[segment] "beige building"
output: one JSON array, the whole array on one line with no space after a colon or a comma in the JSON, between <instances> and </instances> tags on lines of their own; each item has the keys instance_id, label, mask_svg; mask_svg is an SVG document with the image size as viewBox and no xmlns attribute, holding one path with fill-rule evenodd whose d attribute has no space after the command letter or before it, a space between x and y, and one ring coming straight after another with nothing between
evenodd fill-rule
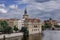
<instances>
[{"instance_id":1,"label":"beige building","mask_svg":"<svg viewBox=\"0 0 60 40\"><path fill-rule=\"evenodd\" d=\"M25 19L24 22L25 23L21 25L25 25L23 26L28 28L26 29L28 29L30 34L33 33L41 33L41 23L40 19L33 18L29 18L29 14L28 16L27 12L25 8L25 12L23 16L23 19Z\"/></svg>"},{"instance_id":2,"label":"beige building","mask_svg":"<svg viewBox=\"0 0 60 40\"><path fill-rule=\"evenodd\" d=\"M23 26L28 28L27 29L31 35L32 32L33 33L41 33L41 20L39 19L33 18L29 18L29 15L27 13L26 8L22 19L20 19L22 20L13 18L9 19L0 19L0 20L5 21L7 21L9 25L9 26L13 27L14 26L18 27L18 29L22 29L20 28L23 27Z\"/></svg>"},{"instance_id":3,"label":"beige building","mask_svg":"<svg viewBox=\"0 0 60 40\"><path fill-rule=\"evenodd\" d=\"M29 14L28 16L26 9L22 19L13 19L15 18L9 19L3 19L6 20L8 22L9 26L13 27L14 26L18 27L18 28L20 31L22 27L27 27L27 29L28 29L30 34L33 33L41 33L41 20L39 19L33 18L29 18Z\"/></svg>"},{"instance_id":4,"label":"beige building","mask_svg":"<svg viewBox=\"0 0 60 40\"><path fill-rule=\"evenodd\" d=\"M14 21L16 21L20 19L12 18L10 19L0 19L0 21L7 21L8 25L12 27L15 26L14 23Z\"/></svg>"},{"instance_id":5,"label":"beige building","mask_svg":"<svg viewBox=\"0 0 60 40\"><path fill-rule=\"evenodd\" d=\"M51 17L49 20L45 20L44 23L48 23L46 24L51 25L51 28L55 28L54 25L57 25L57 21L52 19Z\"/></svg>"},{"instance_id":6,"label":"beige building","mask_svg":"<svg viewBox=\"0 0 60 40\"><path fill-rule=\"evenodd\" d=\"M58 23L56 24L60 26L60 22L56 22Z\"/></svg>"}]
</instances>

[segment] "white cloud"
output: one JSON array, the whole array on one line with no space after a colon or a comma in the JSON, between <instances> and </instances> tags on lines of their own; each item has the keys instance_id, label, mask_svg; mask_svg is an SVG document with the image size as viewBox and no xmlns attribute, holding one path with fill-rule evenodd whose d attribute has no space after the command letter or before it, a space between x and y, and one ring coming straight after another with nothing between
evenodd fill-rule
<instances>
[{"instance_id":1,"label":"white cloud","mask_svg":"<svg viewBox=\"0 0 60 40\"><path fill-rule=\"evenodd\" d=\"M4 8L0 8L0 13L6 13L9 12L5 9Z\"/></svg>"},{"instance_id":2,"label":"white cloud","mask_svg":"<svg viewBox=\"0 0 60 40\"><path fill-rule=\"evenodd\" d=\"M19 7L17 5L13 4L8 7L12 9L17 9Z\"/></svg>"},{"instance_id":3,"label":"white cloud","mask_svg":"<svg viewBox=\"0 0 60 40\"><path fill-rule=\"evenodd\" d=\"M5 4L0 4L0 13L7 13L8 12L6 8L4 7L6 7Z\"/></svg>"}]
</instances>

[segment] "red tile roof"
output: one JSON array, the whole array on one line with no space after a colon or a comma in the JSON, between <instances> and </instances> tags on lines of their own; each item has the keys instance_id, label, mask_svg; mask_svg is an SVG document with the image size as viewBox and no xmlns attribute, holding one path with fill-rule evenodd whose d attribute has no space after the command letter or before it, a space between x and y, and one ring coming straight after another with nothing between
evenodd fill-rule
<instances>
[{"instance_id":1,"label":"red tile roof","mask_svg":"<svg viewBox=\"0 0 60 40\"><path fill-rule=\"evenodd\" d=\"M30 18L26 20L33 22L36 20L38 22L40 22L40 19L32 18Z\"/></svg>"}]
</instances>

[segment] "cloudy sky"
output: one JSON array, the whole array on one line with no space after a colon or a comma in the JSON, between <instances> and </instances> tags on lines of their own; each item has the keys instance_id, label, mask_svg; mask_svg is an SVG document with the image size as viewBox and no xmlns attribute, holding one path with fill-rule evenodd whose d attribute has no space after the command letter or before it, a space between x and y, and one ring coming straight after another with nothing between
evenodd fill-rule
<instances>
[{"instance_id":1,"label":"cloudy sky","mask_svg":"<svg viewBox=\"0 0 60 40\"><path fill-rule=\"evenodd\" d=\"M24 13L24 9L26 8L28 13L31 18L38 18L42 20L45 20L50 18L50 17L56 20L60 20L60 0L0 0L0 18L22 18L22 16Z\"/></svg>"}]
</instances>

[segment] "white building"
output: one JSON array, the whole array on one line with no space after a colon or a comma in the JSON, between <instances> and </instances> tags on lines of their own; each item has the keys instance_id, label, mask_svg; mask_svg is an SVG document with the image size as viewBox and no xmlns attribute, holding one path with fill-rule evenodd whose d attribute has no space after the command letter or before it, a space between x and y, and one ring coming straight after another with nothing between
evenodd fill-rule
<instances>
[{"instance_id":1,"label":"white building","mask_svg":"<svg viewBox=\"0 0 60 40\"><path fill-rule=\"evenodd\" d=\"M18 20L18 29L21 30L21 29L24 25L23 26L24 22L24 19L20 20Z\"/></svg>"},{"instance_id":2,"label":"white building","mask_svg":"<svg viewBox=\"0 0 60 40\"><path fill-rule=\"evenodd\" d=\"M20 19L22 20L18 20L14 22L14 26L15 24L16 26L20 31L21 29L22 28L24 23L24 19Z\"/></svg>"}]
</instances>

